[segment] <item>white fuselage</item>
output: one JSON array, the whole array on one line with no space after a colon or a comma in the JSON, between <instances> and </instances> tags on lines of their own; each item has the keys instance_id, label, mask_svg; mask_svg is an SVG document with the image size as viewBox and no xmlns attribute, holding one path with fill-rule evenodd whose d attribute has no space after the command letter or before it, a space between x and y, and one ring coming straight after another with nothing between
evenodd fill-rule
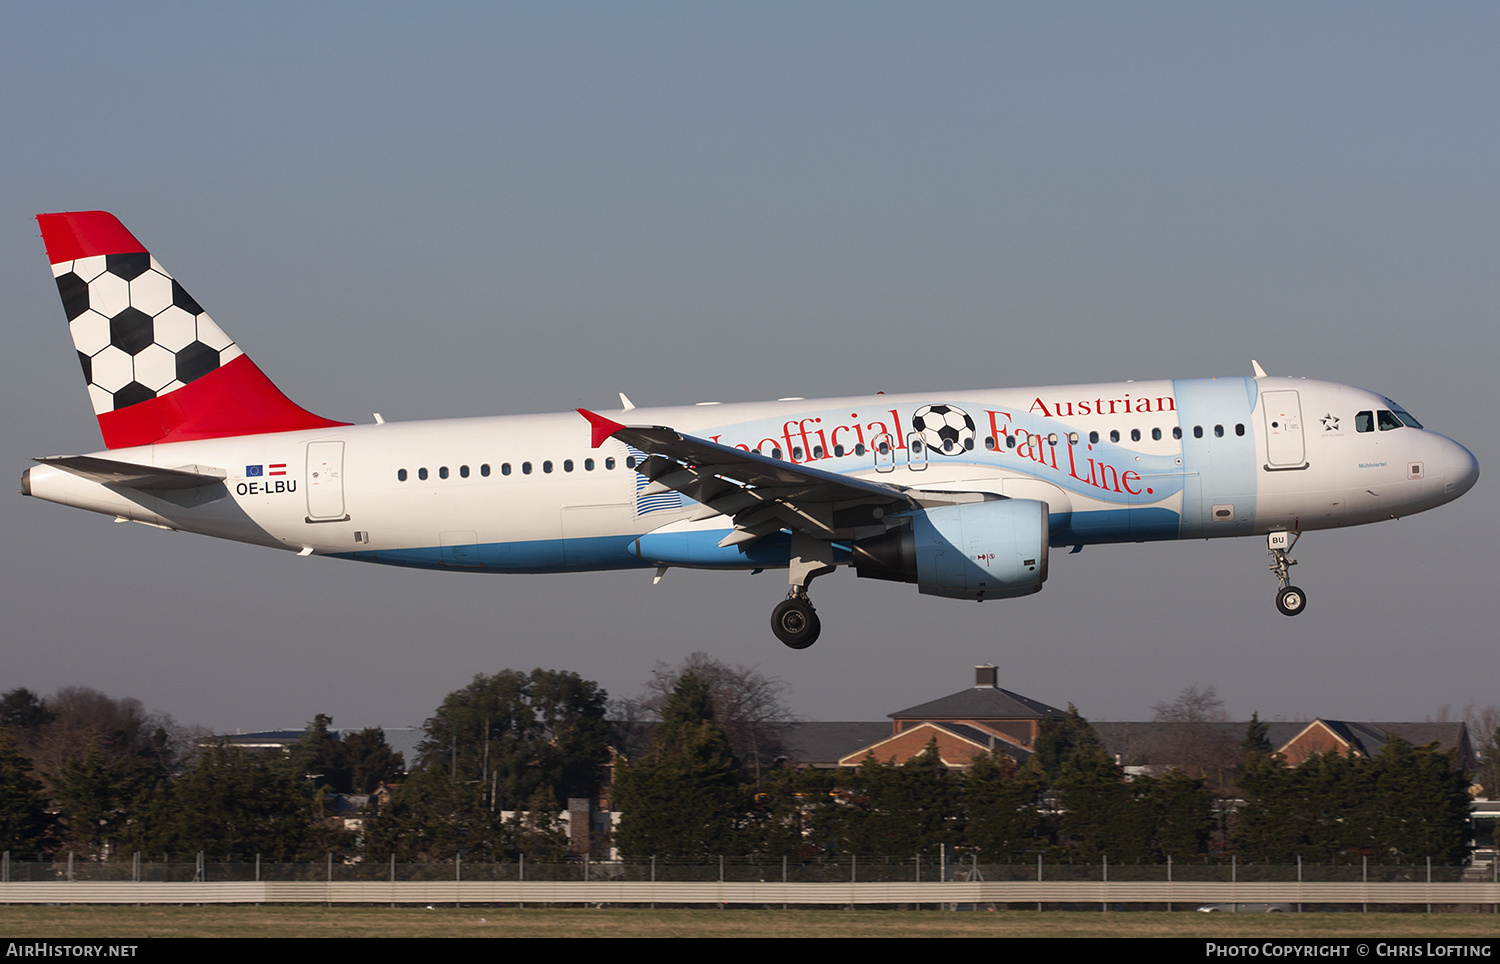
<instances>
[{"instance_id":1,"label":"white fuselage","mask_svg":"<svg viewBox=\"0 0 1500 964\"><path fill-rule=\"evenodd\" d=\"M1047 503L1052 546L1243 535L1356 525L1419 512L1458 498L1477 479L1478 465L1467 449L1440 435L1395 419L1389 399L1357 388L1302 379L1240 377L638 409L614 416L627 423L670 426L678 432L828 471L916 489L989 493ZM108 459L162 468L211 467L225 480L190 489L152 491L105 485L44 463L29 470L27 488L33 496L149 524L298 551L404 566L509 572L574 571L667 565L737 568L787 565L787 542L768 538L748 548L718 548L732 524L675 492L652 493L632 468L637 454L613 438L594 450L585 418L568 413L346 426L109 450ZM914 431L914 413L931 404L956 409L973 425L948 452ZM662 533L683 534L681 539L643 538Z\"/></svg>"}]
</instances>

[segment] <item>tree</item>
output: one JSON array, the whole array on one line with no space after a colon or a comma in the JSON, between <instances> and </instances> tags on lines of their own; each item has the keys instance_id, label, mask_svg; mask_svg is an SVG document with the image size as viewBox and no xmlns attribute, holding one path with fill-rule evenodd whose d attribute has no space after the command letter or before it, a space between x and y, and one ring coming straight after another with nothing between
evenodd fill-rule
<instances>
[{"instance_id":1,"label":"tree","mask_svg":"<svg viewBox=\"0 0 1500 964\"><path fill-rule=\"evenodd\" d=\"M46 811L48 801L40 783L31 776L31 763L18 751L13 731L10 727L0 726L0 849L17 853L31 853L41 850L45 843L49 824Z\"/></svg>"},{"instance_id":2,"label":"tree","mask_svg":"<svg viewBox=\"0 0 1500 964\"><path fill-rule=\"evenodd\" d=\"M393 855L400 860L418 862L450 861L458 855L477 860L499 860L508 854L508 836L500 813L490 808L485 789L477 781L455 781L444 769L433 767L415 769L375 816L366 821L366 850L370 860L385 860Z\"/></svg>"},{"instance_id":3,"label":"tree","mask_svg":"<svg viewBox=\"0 0 1500 964\"><path fill-rule=\"evenodd\" d=\"M292 861L309 855L308 850L323 850L329 842L327 835L314 835L308 798L303 789L305 781L283 758L267 760L252 756L239 748L220 744L205 749L193 770L172 783L162 782L138 802L130 819L129 842L133 849L150 852L187 853L202 851L219 858L240 858L259 853L274 861Z\"/></svg>"},{"instance_id":4,"label":"tree","mask_svg":"<svg viewBox=\"0 0 1500 964\"><path fill-rule=\"evenodd\" d=\"M1172 765L1190 777L1205 780L1218 796L1230 796L1235 773L1241 762L1242 752L1231 734L1222 725L1227 717L1222 699L1217 696L1215 686L1200 688L1195 684L1180 691L1176 699L1170 703L1159 702L1153 706L1153 722L1169 724L1168 752Z\"/></svg>"},{"instance_id":5,"label":"tree","mask_svg":"<svg viewBox=\"0 0 1500 964\"><path fill-rule=\"evenodd\" d=\"M1238 781L1244 802L1236 814L1230 844L1243 856L1263 862L1290 862L1299 856L1319 862L1361 853L1384 860L1415 861L1428 857L1448 863L1461 863L1467 852L1468 799L1466 778L1454 765L1452 752L1439 752L1435 746L1415 748L1391 736L1374 758L1314 755L1295 768L1286 767L1278 755L1251 754Z\"/></svg>"},{"instance_id":6,"label":"tree","mask_svg":"<svg viewBox=\"0 0 1500 964\"><path fill-rule=\"evenodd\" d=\"M403 755L393 750L387 742L383 728L371 727L346 735L342 741L346 752L349 777L349 791L358 794L373 793L384 783L397 779L406 769Z\"/></svg>"},{"instance_id":7,"label":"tree","mask_svg":"<svg viewBox=\"0 0 1500 964\"><path fill-rule=\"evenodd\" d=\"M1105 855L1113 859L1133 862L1149 858L1155 822L1125 780L1122 769L1097 746L1085 746L1069 756L1057 780L1059 841L1087 860L1096 860Z\"/></svg>"},{"instance_id":8,"label":"tree","mask_svg":"<svg viewBox=\"0 0 1500 964\"><path fill-rule=\"evenodd\" d=\"M18 688L7 692L0 696L0 727L9 727L23 731L33 731L51 722L55 715L47 707L42 699L26 688Z\"/></svg>"},{"instance_id":9,"label":"tree","mask_svg":"<svg viewBox=\"0 0 1500 964\"><path fill-rule=\"evenodd\" d=\"M1087 748L1097 749L1102 753L1102 744L1097 734L1070 702L1066 716L1060 719L1047 719L1042 721L1039 734L1033 748L1036 760L1050 781L1054 781L1059 777L1066 762L1074 753Z\"/></svg>"},{"instance_id":10,"label":"tree","mask_svg":"<svg viewBox=\"0 0 1500 964\"><path fill-rule=\"evenodd\" d=\"M1269 728L1267 724L1259 720L1258 711L1254 711L1247 727L1246 732L1241 744L1242 750L1246 753L1270 753L1273 748L1268 736Z\"/></svg>"},{"instance_id":11,"label":"tree","mask_svg":"<svg viewBox=\"0 0 1500 964\"><path fill-rule=\"evenodd\" d=\"M477 784L490 810L520 809L544 786L554 799L553 809L561 809L567 797L596 797L609 755L609 733L605 717L606 693L595 683L581 679L576 673L537 669L528 674L506 669L492 676L477 675L467 688L450 693L425 726L426 737L419 747L421 768L443 772L454 782Z\"/></svg>"},{"instance_id":12,"label":"tree","mask_svg":"<svg viewBox=\"0 0 1500 964\"><path fill-rule=\"evenodd\" d=\"M739 834L749 800L743 777L726 736L715 720L713 697L706 682L690 672L681 674L671 697L665 704L648 753L637 762L617 764L613 800L623 815L614 841L626 856L737 854L747 844Z\"/></svg>"},{"instance_id":13,"label":"tree","mask_svg":"<svg viewBox=\"0 0 1500 964\"><path fill-rule=\"evenodd\" d=\"M1193 723L1222 722L1227 718L1223 700L1218 697L1214 685L1201 689L1195 684L1181 690L1173 703L1159 702L1153 705L1153 722Z\"/></svg>"},{"instance_id":14,"label":"tree","mask_svg":"<svg viewBox=\"0 0 1500 964\"><path fill-rule=\"evenodd\" d=\"M290 764L293 772L317 786L328 786L336 793L350 793L350 772L347 749L335 733L330 732L332 717L319 713L307 727L302 737L290 752Z\"/></svg>"},{"instance_id":15,"label":"tree","mask_svg":"<svg viewBox=\"0 0 1500 964\"><path fill-rule=\"evenodd\" d=\"M1043 821L1040 806L1046 787L1045 774L1034 761L1020 768L1006 755L997 752L975 757L964 777L962 801L966 842L977 849L983 859L994 861L1010 860L1020 853L1035 849L1045 842Z\"/></svg>"},{"instance_id":16,"label":"tree","mask_svg":"<svg viewBox=\"0 0 1500 964\"><path fill-rule=\"evenodd\" d=\"M693 652L676 668L660 661L654 665L643 696L634 700L624 700L618 714L627 720L659 719L682 677L691 674L705 685L714 704L715 719L728 738L732 751L750 773L758 779L776 766L786 752L781 726L795 720L783 701L789 686L784 680L767 677L756 667L727 664L703 652Z\"/></svg>"},{"instance_id":17,"label":"tree","mask_svg":"<svg viewBox=\"0 0 1500 964\"><path fill-rule=\"evenodd\" d=\"M82 756L65 762L52 787L63 844L70 849L97 856L106 856L118 825L124 822L133 799L143 788L145 778L120 759L105 759L94 742L90 742Z\"/></svg>"}]
</instances>

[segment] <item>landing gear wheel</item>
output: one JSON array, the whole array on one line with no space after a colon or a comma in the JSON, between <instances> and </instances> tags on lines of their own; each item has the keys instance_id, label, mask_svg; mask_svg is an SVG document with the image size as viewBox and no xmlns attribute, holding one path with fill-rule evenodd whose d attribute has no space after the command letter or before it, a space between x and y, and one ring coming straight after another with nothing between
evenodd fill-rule
<instances>
[{"instance_id":1,"label":"landing gear wheel","mask_svg":"<svg viewBox=\"0 0 1500 964\"><path fill-rule=\"evenodd\" d=\"M1303 612L1306 606L1306 596L1300 588L1293 586L1287 586L1278 592L1276 604L1281 613L1288 616L1294 616Z\"/></svg>"},{"instance_id":2,"label":"landing gear wheel","mask_svg":"<svg viewBox=\"0 0 1500 964\"><path fill-rule=\"evenodd\" d=\"M773 630L778 639L790 648L798 650L810 647L818 638L821 628L820 621L810 602L805 597L788 597L774 608L772 618Z\"/></svg>"}]
</instances>

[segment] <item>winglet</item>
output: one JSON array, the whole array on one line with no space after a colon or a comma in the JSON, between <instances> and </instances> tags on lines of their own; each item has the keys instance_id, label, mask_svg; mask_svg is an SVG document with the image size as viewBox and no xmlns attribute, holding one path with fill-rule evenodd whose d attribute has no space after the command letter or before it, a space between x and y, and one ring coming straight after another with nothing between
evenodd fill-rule
<instances>
[{"instance_id":1,"label":"winglet","mask_svg":"<svg viewBox=\"0 0 1500 964\"><path fill-rule=\"evenodd\" d=\"M1252 359L1252 364L1256 379L1258 379L1267 377L1267 373L1263 369L1256 360Z\"/></svg>"},{"instance_id":2,"label":"winglet","mask_svg":"<svg viewBox=\"0 0 1500 964\"><path fill-rule=\"evenodd\" d=\"M575 410L588 420L592 429L591 446L598 449L602 444L625 426L608 418L581 408Z\"/></svg>"}]
</instances>

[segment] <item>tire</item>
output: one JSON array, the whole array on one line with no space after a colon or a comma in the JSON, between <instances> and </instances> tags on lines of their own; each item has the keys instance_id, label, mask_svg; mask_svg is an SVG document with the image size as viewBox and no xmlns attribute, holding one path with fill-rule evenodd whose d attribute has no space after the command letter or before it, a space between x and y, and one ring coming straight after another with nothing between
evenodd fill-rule
<instances>
[{"instance_id":1,"label":"tire","mask_svg":"<svg viewBox=\"0 0 1500 964\"><path fill-rule=\"evenodd\" d=\"M773 631L781 642L790 648L798 650L809 648L817 640L821 629L820 621L810 603L803 599L787 598L774 608L772 618Z\"/></svg>"},{"instance_id":2,"label":"tire","mask_svg":"<svg viewBox=\"0 0 1500 964\"><path fill-rule=\"evenodd\" d=\"M1278 593L1276 602L1278 610L1283 614L1289 616L1296 616L1305 610L1307 599L1306 594L1296 586L1289 586Z\"/></svg>"}]
</instances>

